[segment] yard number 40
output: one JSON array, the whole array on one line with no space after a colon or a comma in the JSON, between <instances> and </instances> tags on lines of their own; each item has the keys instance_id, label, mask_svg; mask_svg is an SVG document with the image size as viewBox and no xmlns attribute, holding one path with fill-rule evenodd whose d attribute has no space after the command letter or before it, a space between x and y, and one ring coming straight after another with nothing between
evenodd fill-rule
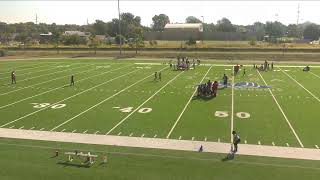
<instances>
[{"instance_id":1,"label":"yard number 40","mask_svg":"<svg viewBox=\"0 0 320 180\"><path fill-rule=\"evenodd\" d=\"M222 118L227 117L229 116L228 111L216 111L215 114L216 117L220 117ZM250 118L250 114L246 112L237 112L235 115L239 118L246 119L246 118Z\"/></svg>"}]
</instances>

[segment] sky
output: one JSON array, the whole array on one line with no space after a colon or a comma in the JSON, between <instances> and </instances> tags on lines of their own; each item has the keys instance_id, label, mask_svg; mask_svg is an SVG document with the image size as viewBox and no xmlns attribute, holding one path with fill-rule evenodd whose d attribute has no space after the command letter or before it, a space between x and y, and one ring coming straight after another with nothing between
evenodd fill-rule
<instances>
[{"instance_id":1,"label":"sky","mask_svg":"<svg viewBox=\"0 0 320 180\"><path fill-rule=\"evenodd\" d=\"M215 23L220 19L224 17L228 18L233 24L244 25L252 24L258 21L263 22L277 20L287 25L293 23L297 23L297 19L298 3L300 6L300 13L299 22L309 21L320 24L320 14L318 13L320 8L320 1L167 1L136 1L132 0L128 1L120 0L120 8L121 12L129 12L141 17L143 25L148 26L152 25L152 16L163 13L168 15L172 23L183 23L188 16L194 16L207 23ZM45 23L68 24L75 24L82 25L87 24L87 18L89 23L93 23L97 18L107 22L117 17L117 1L113 0L103 1L24 1L4 1L0 0L0 21L9 23L26 22L35 22L37 13L38 18L38 22Z\"/></svg>"}]
</instances>

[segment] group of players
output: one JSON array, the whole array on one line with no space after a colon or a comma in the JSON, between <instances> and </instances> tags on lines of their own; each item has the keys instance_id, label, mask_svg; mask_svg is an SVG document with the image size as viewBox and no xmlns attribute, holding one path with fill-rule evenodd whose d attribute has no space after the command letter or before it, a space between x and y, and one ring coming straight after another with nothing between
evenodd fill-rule
<instances>
[{"instance_id":1,"label":"group of players","mask_svg":"<svg viewBox=\"0 0 320 180\"><path fill-rule=\"evenodd\" d=\"M172 60L170 60L169 65L170 63L170 68L173 68L175 70L189 70L191 66L191 63L188 57L179 57L178 55L177 60L175 64L172 63ZM194 70L196 66L196 62L197 60L197 65L200 65L200 59L195 60L194 58L192 61L192 67Z\"/></svg>"}]
</instances>

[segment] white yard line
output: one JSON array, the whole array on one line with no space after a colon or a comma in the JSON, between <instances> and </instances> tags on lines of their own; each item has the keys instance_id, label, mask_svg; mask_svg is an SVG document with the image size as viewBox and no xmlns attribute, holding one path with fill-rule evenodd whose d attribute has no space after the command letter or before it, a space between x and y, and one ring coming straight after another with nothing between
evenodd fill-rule
<instances>
[{"instance_id":1,"label":"white yard line","mask_svg":"<svg viewBox=\"0 0 320 180\"><path fill-rule=\"evenodd\" d=\"M282 114L285 119L291 130L295 136L301 147L305 147L304 146L301 141L299 137L291 124L283 110L275 97L273 93L270 89L269 87L268 89L273 99L277 105ZM268 86L268 85L263 77L259 71L257 71L259 75L263 81L266 86Z\"/></svg>"},{"instance_id":2,"label":"white yard line","mask_svg":"<svg viewBox=\"0 0 320 180\"><path fill-rule=\"evenodd\" d=\"M169 138L171 134L177 125L185 111L190 103L192 99L197 91L197 89L194 90L194 91L187 102L180 114L173 125L166 137L167 138ZM210 67L201 80L200 82L201 84L213 66L210 66Z\"/></svg>"},{"instance_id":3,"label":"white yard line","mask_svg":"<svg viewBox=\"0 0 320 180\"><path fill-rule=\"evenodd\" d=\"M169 81L157 91L141 104L129 114L118 123L112 128L109 130L107 134L109 134L120 125L125 121L133 114L138 110L145 104L150 100L156 95L169 84L172 82L179 76L183 73L185 72L183 71L182 71Z\"/></svg>"},{"instance_id":4,"label":"white yard line","mask_svg":"<svg viewBox=\"0 0 320 180\"><path fill-rule=\"evenodd\" d=\"M55 88L38 94L22 99L5 105L1 106L0 105L0 109L11 106L20 102L22 102L29 99L45 94L59 89L69 85L70 84L66 84L62 86L60 86ZM76 81L78 83L85 80L90 79L90 78L98 76L111 72L127 67L129 66L125 66L125 67L118 68L113 70L108 71L98 74L84 78Z\"/></svg>"},{"instance_id":5,"label":"white yard line","mask_svg":"<svg viewBox=\"0 0 320 180\"><path fill-rule=\"evenodd\" d=\"M7 138L38 140L59 142L78 143L87 144L108 145L117 146L134 147L158 149L176 150L193 151L193 152L197 151L202 144L206 152L227 153L230 151L230 143L205 142L201 141L179 140L169 139L151 138L131 137L107 135L82 134L80 133L56 132L44 131L28 130L10 129L0 128L0 137ZM242 155L248 155L266 157L273 157L297 159L320 160L320 153L319 149L311 148L304 148L284 147L274 146L256 145L242 144L237 154Z\"/></svg>"},{"instance_id":6,"label":"white yard line","mask_svg":"<svg viewBox=\"0 0 320 180\"><path fill-rule=\"evenodd\" d=\"M128 73L126 73L116 77L104 82L94 86L90 88L73 95L59 101L54 103L49 106L43 108L28 114L16 119L6 123L0 126L0 127L4 127L5 126L13 123L30 116L44 110L49 108L55 105L60 103L77 96L89 91L93 89L103 85L120 78L135 72L140 70L138 69L139 70L135 70Z\"/></svg>"},{"instance_id":7,"label":"white yard line","mask_svg":"<svg viewBox=\"0 0 320 180\"><path fill-rule=\"evenodd\" d=\"M150 78L153 74L153 73L149 75L144 78L143 78L138 81L137 81L129 86L128 86L120 91L112 95L96 104L83 111L67 120L64 122L58 125L51 129L52 132L54 130L69 122L85 113L98 106L112 98L116 96L139 83L147 79L148 78ZM165 69L169 67L164 67L166 68L162 68L160 71L164 70Z\"/></svg>"},{"instance_id":8,"label":"white yard line","mask_svg":"<svg viewBox=\"0 0 320 180\"><path fill-rule=\"evenodd\" d=\"M235 77L234 70L234 65L233 67L232 74L233 72L232 78L231 91L232 89L231 98L231 114L230 118L231 116L230 129L230 140L231 144L233 141L233 137L232 132L234 129L234 75Z\"/></svg>"},{"instance_id":9,"label":"white yard line","mask_svg":"<svg viewBox=\"0 0 320 180\"><path fill-rule=\"evenodd\" d=\"M310 71L308 72L310 73L319 78L320 78L320 76Z\"/></svg>"},{"instance_id":10,"label":"white yard line","mask_svg":"<svg viewBox=\"0 0 320 180\"><path fill-rule=\"evenodd\" d=\"M287 73L280 68L279 69L291 79L294 81L301 87L306 91L312 96L319 102L320 102L320 99L311 92L300 83L295 79Z\"/></svg>"},{"instance_id":11,"label":"white yard line","mask_svg":"<svg viewBox=\"0 0 320 180\"><path fill-rule=\"evenodd\" d=\"M9 91L9 92L4 93L0 94L0 96L5 95L18 91L28 88L33 87L37 85L43 84L53 81L66 77L70 76L71 75L66 75L64 76L63 76L56 78L46 81L39 83L38 83L28 86L18 89ZM67 70L63 70L66 71L76 69L77 69L89 66L88 64L87 66L83 66L69 69ZM94 70L96 69L90 69L88 70L77 73L74 74L78 74ZM64 71L59 71L62 72Z\"/></svg>"}]
</instances>

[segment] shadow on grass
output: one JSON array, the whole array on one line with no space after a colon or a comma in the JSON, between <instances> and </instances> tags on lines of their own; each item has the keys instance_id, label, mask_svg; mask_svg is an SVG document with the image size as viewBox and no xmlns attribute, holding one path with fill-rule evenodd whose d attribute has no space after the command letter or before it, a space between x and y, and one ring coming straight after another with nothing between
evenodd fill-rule
<instances>
[{"instance_id":1,"label":"shadow on grass","mask_svg":"<svg viewBox=\"0 0 320 180\"><path fill-rule=\"evenodd\" d=\"M71 167L84 168L88 168L92 167L88 164L83 164L73 163L69 161L65 161L63 162L59 162L56 164L63 165L65 167Z\"/></svg>"}]
</instances>

